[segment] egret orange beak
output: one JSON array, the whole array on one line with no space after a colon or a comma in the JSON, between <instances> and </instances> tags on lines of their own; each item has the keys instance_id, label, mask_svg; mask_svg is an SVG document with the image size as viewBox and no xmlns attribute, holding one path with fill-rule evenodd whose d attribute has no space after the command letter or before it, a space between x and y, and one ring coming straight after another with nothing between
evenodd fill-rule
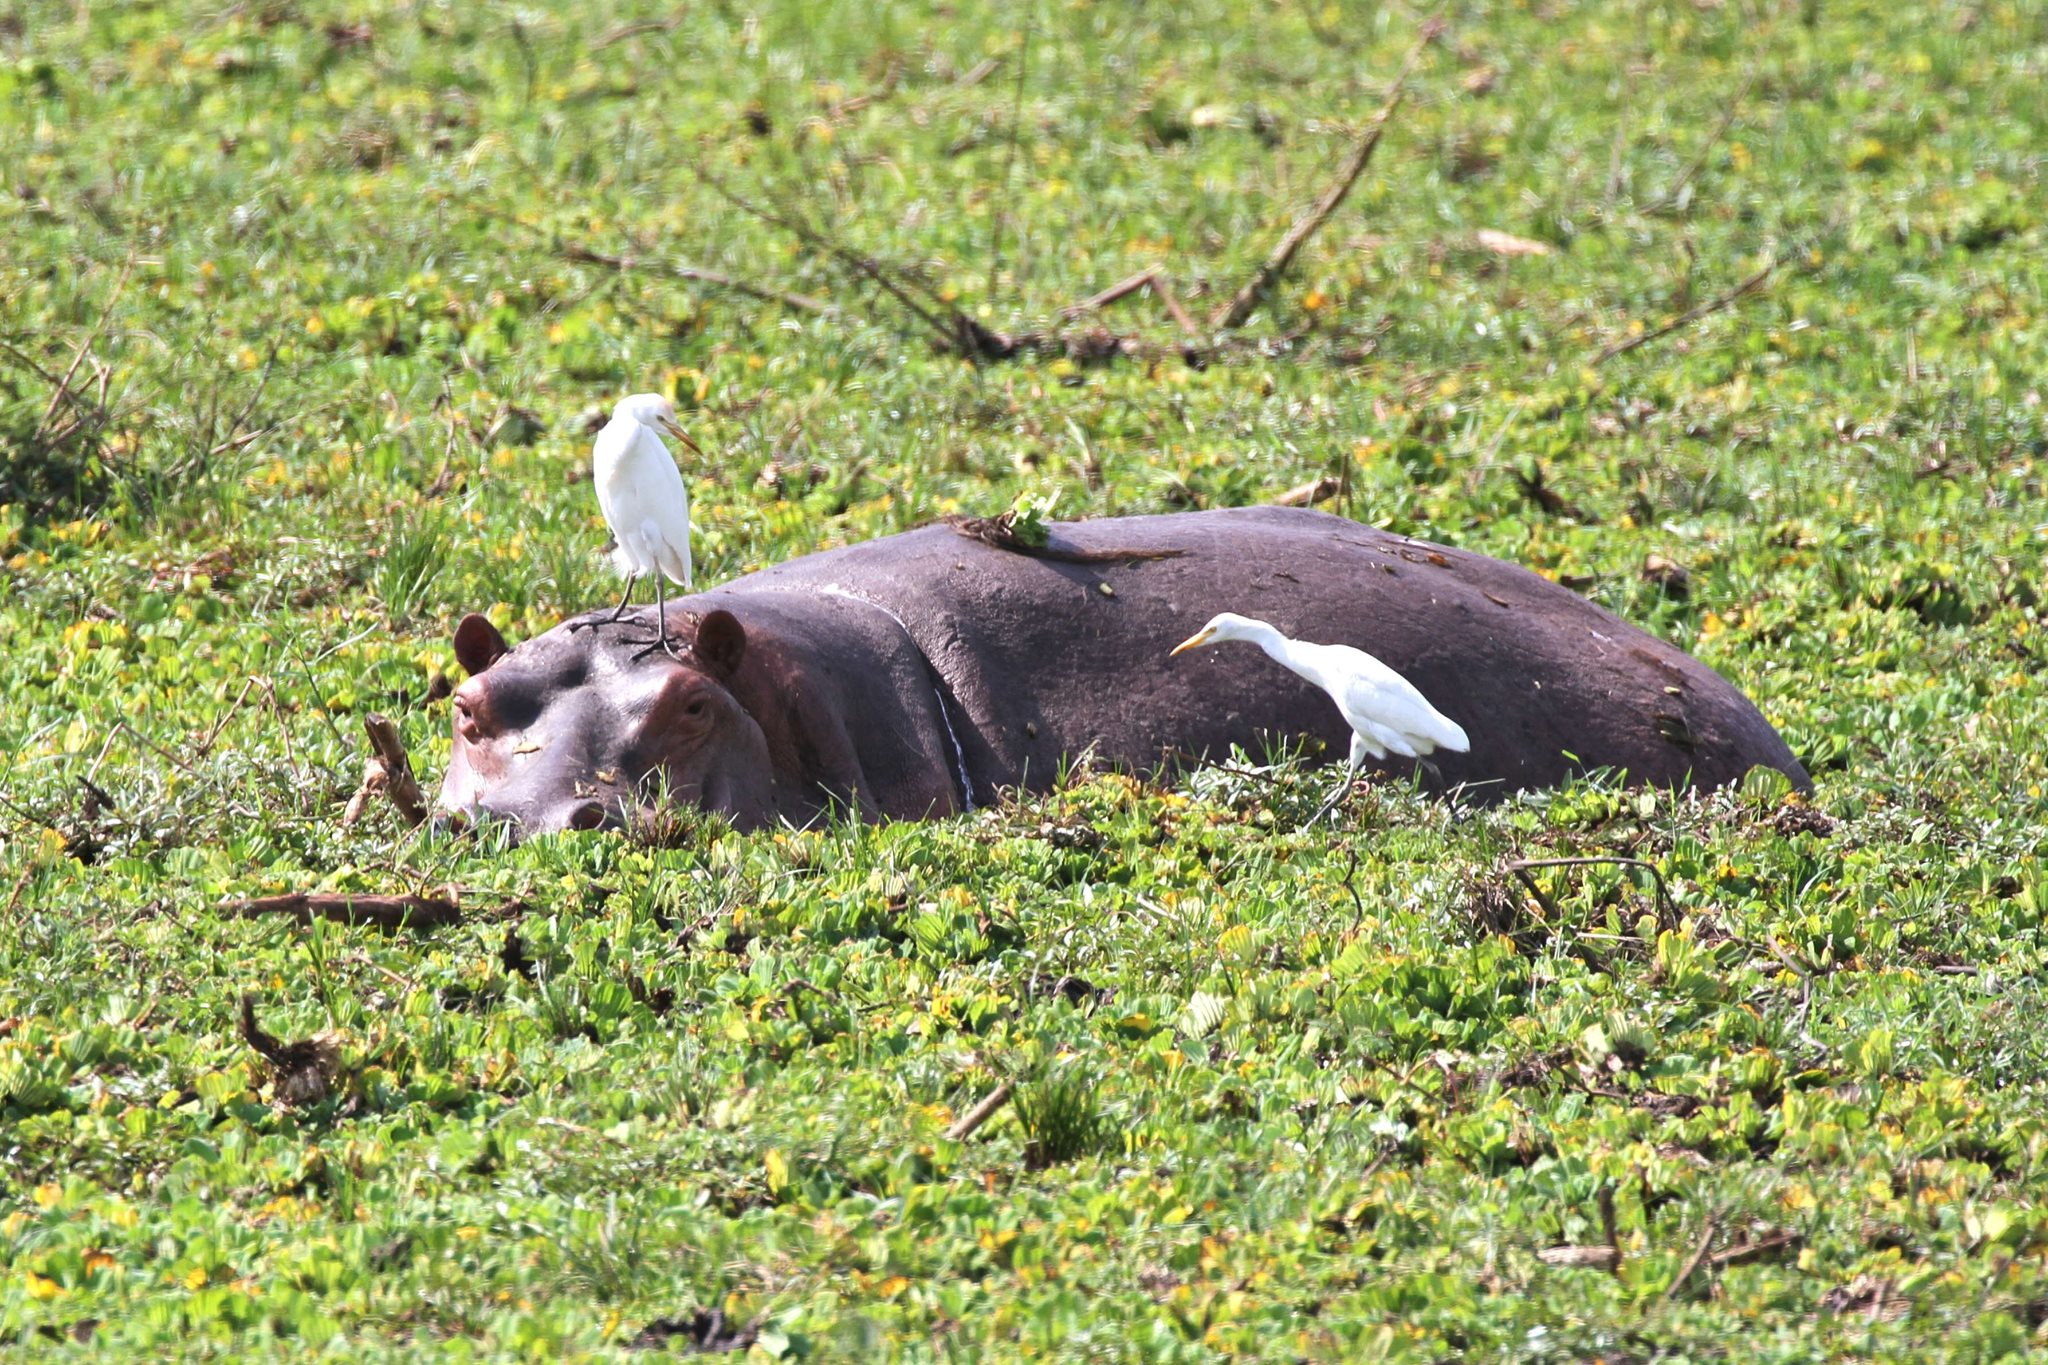
<instances>
[{"instance_id":1,"label":"egret orange beak","mask_svg":"<svg viewBox=\"0 0 2048 1365\"><path fill-rule=\"evenodd\" d=\"M693 439L672 419L664 417L657 419L662 429L678 440L692 452L702 458L702 452Z\"/></svg>"},{"instance_id":2,"label":"egret orange beak","mask_svg":"<svg viewBox=\"0 0 2048 1365\"><path fill-rule=\"evenodd\" d=\"M1200 646L1208 642L1213 632L1209 627L1204 629L1175 647L1170 653L1170 657Z\"/></svg>"}]
</instances>

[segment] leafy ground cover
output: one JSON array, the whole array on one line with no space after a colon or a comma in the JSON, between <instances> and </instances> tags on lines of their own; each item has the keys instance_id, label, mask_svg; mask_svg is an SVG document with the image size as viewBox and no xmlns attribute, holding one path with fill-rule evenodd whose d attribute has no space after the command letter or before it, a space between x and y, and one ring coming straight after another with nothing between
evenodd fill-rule
<instances>
[{"instance_id":1,"label":"leafy ground cover","mask_svg":"<svg viewBox=\"0 0 2048 1365\"><path fill-rule=\"evenodd\" d=\"M1148 294L1069 319L1063 308L1153 265L1204 319L1332 178L1427 16L1379 4L460 4L255 2L0 6L0 650L0 1337L28 1356L613 1358L642 1348L814 1359L2007 1360L2041 1347L2048 1320L2041 593L2048 13L2029 3L1453 3L1368 174L1244 327L1195 357ZM693 471L700 574L715 580L817 548L1049 496L1068 517L1250 502L1323 478L1351 516L1531 564L1699 654L1752 693L1817 775L1810 803L1761 782L1707 797L1591 783L1471 812L1386 786L1359 797L1343 830L1300 833L1323 776L1262 754L1161 787L1097 772L973 817L899 828L543 838L513 851L338 816L362 769L361 716L390 714L429 777L446 758L450 624L477 608L520 637L610 593L585 465L590 418L627 387L672 391L711 458ZM222 915L222 901L301 889L396 893L455 886L466 922L428 933ZM870 256L923 302L1047 344L1001 360L952 354L859 263ZM948 1130L1003 1081L1014 1099L964 1139ZM1651 864L1542 867L1510 862L1587 855Z\"/></svg>"}]
</instances>

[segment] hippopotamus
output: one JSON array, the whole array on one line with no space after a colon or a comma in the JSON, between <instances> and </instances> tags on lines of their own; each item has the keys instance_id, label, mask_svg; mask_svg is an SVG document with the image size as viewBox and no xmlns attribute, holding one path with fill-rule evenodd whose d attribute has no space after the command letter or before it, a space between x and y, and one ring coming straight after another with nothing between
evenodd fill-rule
<instances>
[{"instance_id":1,"label":"hippopotamus","mask_svg":"<svg viewBox=\"0 0 2048 1365\"><path fill-rule=\"evenodd\" d=\"M1632 784L1715 787L1763 764L1808 787L1801 763L1752 703L1707 665L1523 567L1306 509L1265 507L1047 523L1042 545L989 530L1001 523L939 524L794 559L668 603L666 627L687 648L664 652L649 608L608 623L602 610L583 614L514 647L480 614L460 621L453 647L469 677L454 691L454 749L438 801L444 811L508 818L519 833L630 824L659 798L717 811L740 829L811 821L834 808L870 820L945 816L994 803L1005 789L1046 789L1079 760L1144 773L1311 740L1325 757L1345 755L1351 736L1331 699L1256 650L1210 650L1170 658L1173 648L1219 609L1263 618L1292 638L1362 647L1403 674L1469 735L1469 751L1381 762L1382 771L1485 801L1596 769L1620 770Z\"/></svg>"}]
</instances>

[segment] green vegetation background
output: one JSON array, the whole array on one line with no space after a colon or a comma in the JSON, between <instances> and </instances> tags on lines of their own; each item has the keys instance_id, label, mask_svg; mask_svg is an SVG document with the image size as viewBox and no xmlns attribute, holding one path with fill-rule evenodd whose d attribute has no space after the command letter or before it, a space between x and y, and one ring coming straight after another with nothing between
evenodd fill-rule
<instances>
[{"instance_id":1,"label":"green vegetation background","mask_svg":"<svg viewBox=\"0 0 2048 1365\"><path fill-rule=\"evenodd\" d=\"M1330 179L1425 18L1402 5L1285 0L927 6L863 3L14 3L0 18L0 1333L21 1356L600 1358L639 1342L808 1359L1997 1360L2040 1348L2048 1318L2041 593L2048 12L2035 3L1677 0L1453 5L1371 170L1229 349L1197 369L1148 295L1070 322L1061 308L1154 264L1206 316ZM1331 476L1352 516L1531 564L1701 656L1752 694L1818 776L1811 809L1767 785L1680 799L1597 782L1458 817L1395 787L1361 798L1343 832L1296 833L1325 778L1293 764L1152 788L1085 774L1060 793L933 825L647 842L573 835L506 852L337 817L361 770L361 715L392 714L430 782L447 756L451 623L476 608L520 638L612 592L585 470L590 420L623 390L672 390L710 458L692 469L700 575L714 581L811 550L1053 493L1069 517L1238 504ZM1143 353L1103 364L1050 351L970 366L842 261L720 198L700 168L1010 332L1116 328ZM472 921L432 935L223 917L219 901L287 889L391 891L456 884ZM283 1038L331 1032L340 1068L325 1099L286 1105L235 1025L243 992ZM1608 853L1651 860L1671 890L1670 918L1617 866L1503 876L1507 858ZM678 264L837 304L832 316L673 274ZM1772 265L1753 292L1601 365L1600 352L1721 298ZM1004 1077L1018 1099L964 1143L946 1126Z\"/></svg>"}]
</instances>

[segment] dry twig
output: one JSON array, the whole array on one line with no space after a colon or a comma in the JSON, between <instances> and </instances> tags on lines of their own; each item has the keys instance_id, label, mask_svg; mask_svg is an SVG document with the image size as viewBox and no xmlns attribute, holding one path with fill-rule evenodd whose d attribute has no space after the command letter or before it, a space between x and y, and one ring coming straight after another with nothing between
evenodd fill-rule
<instances>
[{"instance_id":1,"label":"dry twig","mask_svg":"<svg viewBox=\"0 0 2048 1365\"><path fill-rule=\"evenodd\" d=\"M589 50L594 53L636 36L654 33L670 33L679 26L687 16L687 7L680 6L667 20L644 20L625 23L613 28L593 42Z\"/></svg>"},{"instance_id":2,"label":"dry twig","mask_svg":"<svg viewBox=\"0 0 2048 1365\"><path fill-rule=\"evenodd\" d=\"M1726 309L1762 288L1777 267L1777 260L1769 261L1757 272L1730 290L1712 300L1694 307L1666 323L1637 335L1606 346L1596 355L1592 363L1597 367L1617 356L1653 342L1695 321Z\"/></svg>"},{"instance_id":3,"label":"dry twig","mask_svg":"<svg viewBox=\"0 0 2048 1365\"><path fill-rule=\"evenodd\" d=\"M218 913L237 918L254 918L269 914L293 915L301 924L309 924L316 917L346 924L368 924L392 933L403 927L421 930L434 930L459 924L463 918L460 908L449 899L417 895L362 895L343 893L292 893L223 903Z\"/></svg>"},{"instance_id":4,"label":"dry twig","mask_svg":"<svg viewBox=\"0 0 2048 1365\"><path fill-rule=\"evenodd\" d=\"M1725 135L1735 119L1756 81L1758 72L1752 67L1740 89L1724 110L1722 116L1704 141L1696 154L1665 193L1641 211L1647 215L1658 214L1676 205L1687 186L1702 168L1713 148Z\"/></svg>"},{"instance_id":5,"label":"dry twig","mask_svg":"<svg viewBox=\"0 0 2048 1365\"><path fill-rule=\"evenodd\" d=\"M1169 283L1163 267L1155 265L1136 273L1086 299L1062 309L1062 315L1071 318L1103 308L1141 290L1148 290L1157 298L1184 333L1191 337L1199 335L1199 327Z\"/></svg>"},{"instance_id":6,"label":"dry twig","mask_svg":"<svg viewBox=\"0 0 2048 1365\"><path fill-rule=\"evenodd\" d=\"M1341 492L1341 482L1333 476L1325 475L1285 491L1270 499L1270 505L1286 507L1305 507L1326 501Z\"/></svg>"},{"instance_id":7,"label":"dry twig","mask_svg":"<svg viewBox=\"0 0 2048 1365\"><path fill-rule=\"evenodd\" d=\"M1386 127L1405 97L1407 84L1424 51L1444 30L1442 11L1427 21L1403 62L1386 99L1355 146L1340 175L1311 210L1294 224L1262 265L1237 293L1211 317L1211 329L1226 331L1240 326L1289 266L1294 256L1343 202L1372 159Z\"/></svg>"},{"instance_id":8,"label":"dry twig","mask_svg":"<svg viewBox=\"0 0 2048 1365\"><path fill-rule=\"evenodd\" d=\"M409 756L393 722L381 715L373 713L365 717L364 724L372 752L366 763L360 786L348 803L341 821L344 827L351 826L360 819L369 801L379 794L387 796L408 826L415 828L426 820L428 812L426 799L412 771Z\"/></svg>"},{"instance_id":9,"label":"dry twig","mask_svg":"<svg viewBox=\"0 0 2048 1365\"><path fill-rule=\"evenodd\" d=\"M1662 1299L1667 1302L1673 1300L1705 1260L1712 1240L1718 1230L1718 1218L1710 1213L1707 1217L1702 1233L1692 1253L1663 1291Z\"/></svg>"},{"instance_id":10,"label":"dry twig","mask_svg":"<svg viewBox=\"0 0 2048 1365\"><path fill-rule=\"evenodd\" d=\"M641 269L654 269L686 281L708 285L804 311L827 316L838 316L843 311L832 303L805 295L757 284L721 272L679 263L647 261L634 256L603 253L577 244L567 244L558 249L564 259L611 268L623 273Z\"/></svg>"},{"instance_id":11,"label":"dry twig","mask_svg":"<svg viewBox=\"0 0 2048 1365\"><path fill-rule=\"evenodd\" d=\"M950 1141L963 1141L970 1136L1005 1105L1012 1096L1014 1088L1010 1081L1005 1080L947 1129L944 1136Z\"/></svg>"},{"instance_id":12,"label":"dry twig","mask_svg":"<svg viewBox=\"0 0 2048 1365\"><path fill-rule=\"evenodd\" d=\"M807 245L824 252L871 281L933 331L935 342L941 349L978 357L1004 358L1014 353L1017 347L1011 339L989 330L948 304L934 300L932 307L920 302L873 257L854 251L802 218L758 205L730 188L724 180L700 165L695 172L706 185L730 204L753 217L792 233Z\"/></svg>"}]
</instances>

